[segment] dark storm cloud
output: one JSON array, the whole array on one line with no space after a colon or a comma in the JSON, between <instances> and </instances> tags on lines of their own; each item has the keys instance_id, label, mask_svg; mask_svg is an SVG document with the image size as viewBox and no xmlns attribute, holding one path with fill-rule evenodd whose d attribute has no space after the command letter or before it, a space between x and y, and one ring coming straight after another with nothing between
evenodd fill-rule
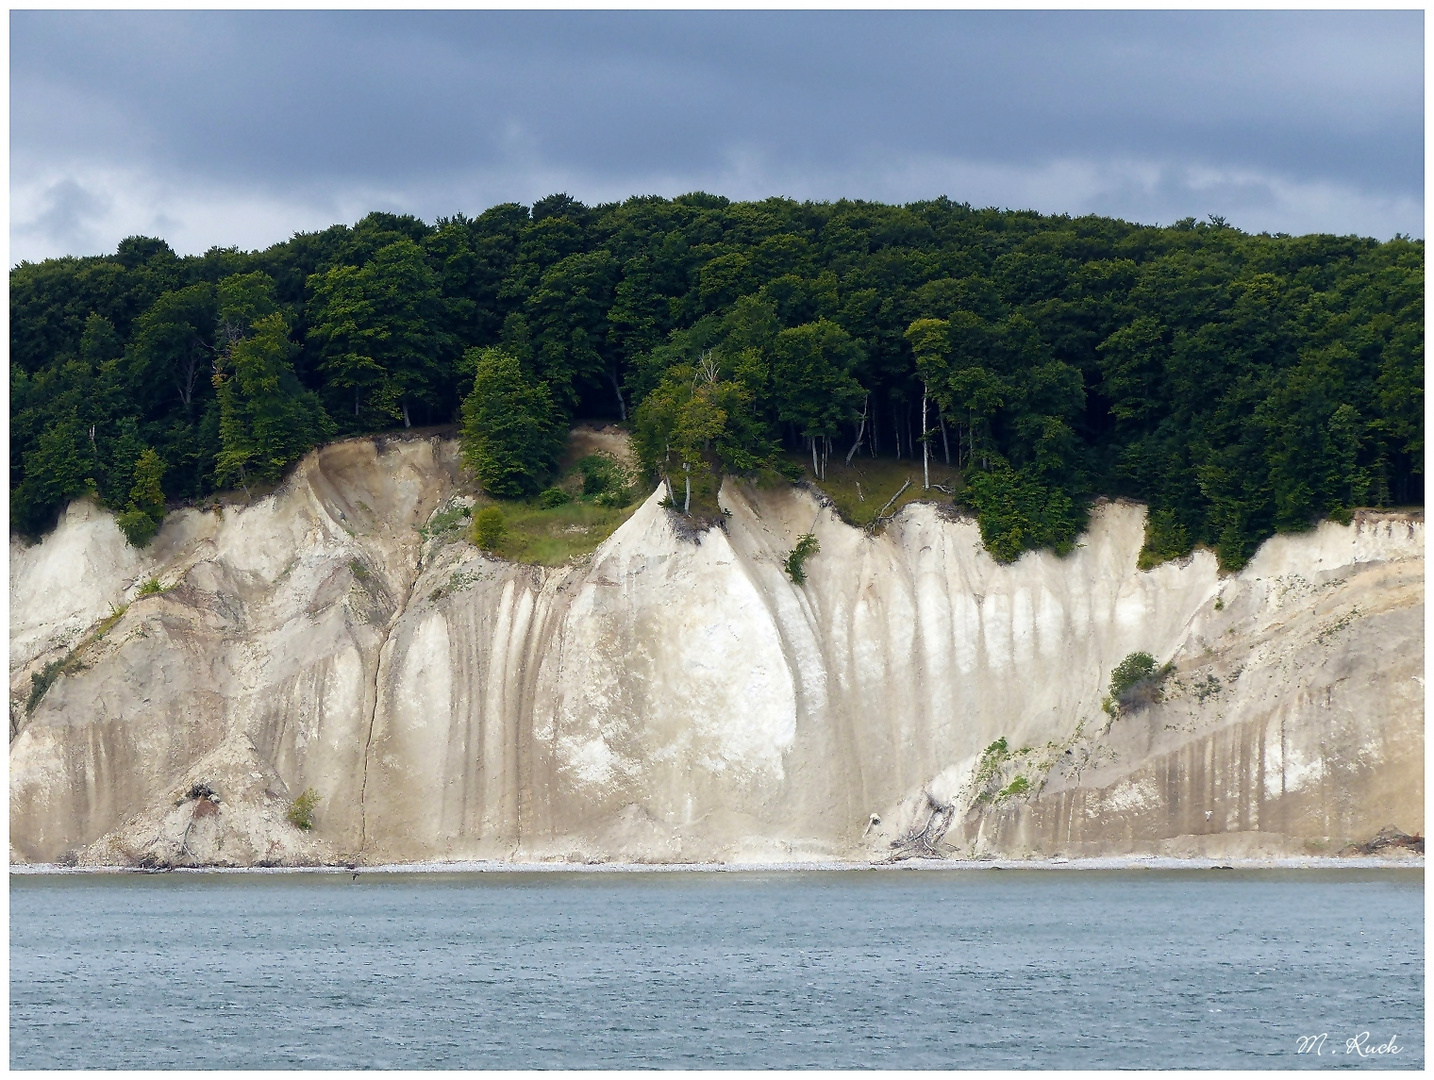
<instances>
[{"instance_id":1,"label":"dark storm cloud","mask_svg":"<svg viewBox=\"0 0 1434 1080\"><path fill-rule=\"evenodd\" d=\"M1236 224L1262 229L1330 210L1329 231L1360 229L1340 200L1381 208L1422 236L1422 13L776 12L53 12L12 13L12 186L30 210L16 213L15 246L76 241L64 207L142 206L144 184L176 191L175 204L193 219L205 190L270 204L335 208L362 197L425 214L477 209L500 198L531 200L561 185L588 201L650 191L673 194L699 186L740 197L786 192L801 197L952 198L1078 212L1090 209L1146 220L1229 209Z\"/></svg>"}]
</instances>

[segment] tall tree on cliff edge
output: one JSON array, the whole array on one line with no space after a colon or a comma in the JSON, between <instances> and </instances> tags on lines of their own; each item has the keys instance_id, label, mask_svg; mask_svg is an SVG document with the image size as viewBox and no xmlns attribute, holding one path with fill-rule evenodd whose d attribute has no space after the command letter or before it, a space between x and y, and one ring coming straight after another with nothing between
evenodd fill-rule
<instances>
[{"instance_id":1,"label":"tall tree on cliff edge","mask_svg":"<svg viewBox=\"0 0 1434 1080\"><path fill-rule=\"evenodd\" d=\"M565 441L566 428L545 383L535 380L516 356L502 348L469 349L462 364L474 372L473 387L462 406L462 456L489 495L499 498L518 498L535 493L555 467Z\"/></svg>"},{"instance_id":2,"label":"tall tree on cliff edge","mask_svg":"<svg viewBox=\"0 0 1434 1080\"><path fill-rule=\"evenodd\" d=\"M246 486L252 482L274 482L285 468L336 430L336 426L324 410L316 394L303 389L294 373L292 360L298 349L290 340L288 323L280 312L274 311L252 323L252 333L234 342L213 380L219 401L221 449L215 467L215 484Z\"/></svg>"},{"instance_id":3,"label":"tall tree on cliff edge","mask_svg":"<svg viewBox=\"0 0 1434 1080\"><path fill-rule=\"evenodd\" d=\"M363 267L340 265L309 279L312 302L310 338L317 343L332 412L345 430L356 431L388 426L396 421L411 427L415 408L423 406L425 420L443 417L442 402L451 388L454 339L446 329L450 312L419 246L406 237L380 248Z\"/></svg>"}]
</instances>

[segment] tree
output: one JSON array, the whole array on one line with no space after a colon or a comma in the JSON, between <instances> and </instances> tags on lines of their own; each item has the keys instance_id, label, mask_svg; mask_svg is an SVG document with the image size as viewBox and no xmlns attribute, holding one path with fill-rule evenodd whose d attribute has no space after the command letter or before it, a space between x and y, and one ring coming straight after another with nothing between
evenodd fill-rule
<instances>
[{"instance_id":1,"label":"tree","mask_svg":"<svg viewBox=\"0 0 1434 1080\"><path fill-rule=\"evenodd\" d=\"M499 498L518 498L536 493L554 467L564 444L564 432L547 386L526 375L517 357L504 350L492 347L468 350L464 362L475 370L473 388L462 406L462 456L489 495Z\"/></svg>"},{"instance_id":2,"label":"tree","mask_svg":"<svg viewBox=\"0 0 1434 1080\"><path fill-rule=\"evenodd\" d=\"M162 481L165 470L165 463L153 449L146 449L136 462L134 473L134 483L131 489L127 509L117 517L116 523L133 547L144 547L154 537L165 515L165 504Z\"/></svg>"},{"instance_id":3,"label":"tree","mask_svg":"<svg viewBox=\"0 0 1434 1080\"><path fill-rule=\"evenodd\" d=\"M866 393L851 373L863 361L863 349L838 324L826 319L779 331L773 342L772 390L779 422L793 424L801 435L811 440L814 475L821 475L818 463L818 440L829 440L845 425L854 421Z\"/></svg>"},{"instance_id":4,"label":"tree","mask_svg":"<svg viewBox=\"0 0 1434 1080\"><path fill-rule=\"evenodd\" d=\"M668 370L659 386L646 397L635 414L634 448L647 469L665 480L672 488L671 469L681 469L684 489L683 511L690 512L693 471L718 483L723 472L746 473L771 463L773 448L754 406L754 396L742 381L723 377L719 357L709 351L694 364L679 364Z\"/></svg>"},{"instance_id":5,"label":"tree","mask_svg":"<svg viewBox=\"0 0 1434 1080\"><path fill-rule=\"evenodd\" d=\"M216 461L215 484L223 484L276 481L283 469L335 431L335 425L324 410L317 395L300 387L291 362L298 349L288 338L289 327L282 314L276 311L255 321L252 335L233 343L224 367L213 376L220 406L219 432L222 448Z\"/></svg>"},{"instance_id":6,"label":"tree","mask_svg":"<svg viewBox=\"0 0 1434 1080\"><path fill-rule=\"evenodd\" d=\"M54 514L71 499L95 491L95 458L86 427L74 416L55 421L39 435L34 448L27 456L24 479L11 493L12 520L19 529L33 534L53 524Z\"/></svg>"},{"instance_id":7,"label":"tree","mask_svg":"<svg viewBox=\"0 0 1434 1080\"><path fill-rule=\"evenodd\" d=\"M309 279L313 300L313 323L309 335L319 347L320 366L332 391L351 401L351 410L342 410L350 430L401 420L406 428L411 425L411 408L418 402L431 408L439 403L451 379L453 339L445 329L447 311L434 276L416 242L405 237L378 249L370 263L361 267L340 265Z\"/></svg>"},{"instance_id":8,"label":"tree","mask_svg":"<svg viewBox=\"0 0 1434 1080\"><path fill-rule=\"evenodd\" d=\"M595 387L607 381L615 390L621 382L616 365L607 358L608 336L612 328L607 316L612 306L619 266L606 250L568 256L544 272L536 288L530 295L524 308L533 339L536 371L549 387L557 403L568 412L575 408L585 388Z\"/></svg>"},{"instance_id":9,"label":"tree","mask_svg":"<svg viewBox=\"0 0 1434 1080\"><path fill-rule=\"evenodd\" d=\"M927 403L932 383L943 389L950 384L950 324L948 320L921 319L913 322L907 330L906 337L915 357L918 376L922 383L922 414L921 439L923 447L923 489L929 489L929 457L927 411Z\"/></svg>"},{"instance_id":10,"label":"tree","mask_svg":"<svg viewBox=\"0 0 1434 1080\"><path fill-rule=\"evenodd\" d=\"M199 283L183 289L163 294L136 322L137 333L129 349L129 363L136 383L151 392L167 385L177 397L187 415L192 415L196 394L203 383L202 375L210 355L216 314L214 288L207 283Z\"/></svg>"}]
</instances>

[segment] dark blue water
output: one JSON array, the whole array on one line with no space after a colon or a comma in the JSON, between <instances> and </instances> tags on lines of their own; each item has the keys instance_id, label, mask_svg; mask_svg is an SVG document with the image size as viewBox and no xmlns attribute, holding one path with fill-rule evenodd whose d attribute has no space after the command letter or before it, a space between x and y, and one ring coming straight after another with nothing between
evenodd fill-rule
<instances>
[{"instance_id":1,"label":"dark blue water","mask_svg":"<svg viewBox=\"0 0 1434 1080\"><path fill-rule=\"evenodd\" d=\"M532 1067L1157 1068L1423 1067L1423 871L1192 871L983 871L631 874L303 875L14 876L10 882L10 1064L16 1068ZM1299 1038L1326 1035L1299 1055ZM1364 1056L1346 1051L1364 1032Z\"/></svg>"}]
</instances>

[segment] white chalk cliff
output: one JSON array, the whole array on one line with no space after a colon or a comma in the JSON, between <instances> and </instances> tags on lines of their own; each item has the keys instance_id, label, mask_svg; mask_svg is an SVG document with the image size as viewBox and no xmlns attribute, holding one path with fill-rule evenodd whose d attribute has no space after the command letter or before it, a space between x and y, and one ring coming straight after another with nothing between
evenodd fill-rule
<instances>
[{"instance_id":1,"label":"white chalk cliff","mask_svg":"<svg viewBox=\"0 0 1434 1080\"><path fill-rule=\"evenodd\" d=\"M11 543L10 854L19 862L258 864L466 859L609 861L885 860L895 855L1330 854L1389 825L1423 833L1423 516L1361 511L1351 523L1269 540L1241 573L1221 577L1210 553L1140 572L1143 507L1102 503L1071 556L1034 553L1001 567L984 552L975 523L914 503L876 537L844 524L810 492L726 484L727 527L685 539L655 495L583 563L550 569L497 561L461 539L419 531L462 490L453 443L421 438L345 441L308 455L278 492L246 506L175 512L146 551L128 548L109 513L78 501L40 544ZM1101 708L1113 667L1135 650L1175 664L1162 702L1113 717ZM821 544L798 588L781 566L798 535L813 530ZM309 787L319 795L312 832L284 820L291 799ZM185 797L201 781L220 801ZM53 680L34 696L34 674Z\"/></svg>"}]
</instances>

